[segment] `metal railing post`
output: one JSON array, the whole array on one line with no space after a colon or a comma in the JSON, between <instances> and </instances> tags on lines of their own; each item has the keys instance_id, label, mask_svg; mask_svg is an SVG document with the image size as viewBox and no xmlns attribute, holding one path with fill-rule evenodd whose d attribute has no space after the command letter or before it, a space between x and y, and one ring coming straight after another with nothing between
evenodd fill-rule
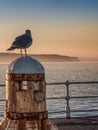
<instances>
[{"instance_id":1,"label":"metal railing post","mask_svg":"<svg viewBox=\"0 0 98 130\"><path fill-rule=\"evenodd\" d=\"M70 118L70 111L69 98L70 100L69 92L69 88L70 82L68 81L67 80L65 84L66 86L66 118Z\"/></svg>"}]
</instances>

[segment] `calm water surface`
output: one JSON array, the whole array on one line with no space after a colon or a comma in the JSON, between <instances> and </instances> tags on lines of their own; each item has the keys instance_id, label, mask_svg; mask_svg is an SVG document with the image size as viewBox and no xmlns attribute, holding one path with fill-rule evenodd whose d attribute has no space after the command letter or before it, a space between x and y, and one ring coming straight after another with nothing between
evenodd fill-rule
<instances>
[{"instance_id":1,"label":"calm water surface","mask_svg":"<svg viewBox=\"0 0 98 130\"><path fill-rule=\"evenodd\" d=\"M48 63L41 63L43 64L45 68L46 82L63 82L67 80L72 81L98 81L98 63L58 63L60 62L54 63L50 63L46 62ZM94 95L98 96L98 85L71 85L70 88L70 95L73 96L81 96ZM76 109L84 110L85 109L94 109L92 108L98 109L98 98L94 98L96 99L81 99L79 100L75 99L71 99L70 102L71 110ZM66 86L62 85L58 85L60 86L47 86L47 97L55 97L66 96ZM65 110L66 102L64 99L59 99L57 100L48 100L47 103L47 107L49 111L63 111ZM0 83L5 83L5 79L6 69L8 65L6 64L0 64ZM76 113L71 113L71 116L87 116L98 115L98 113L96 112L89 112L83 113L85 112L80 113L78 112ZM5 88L0 88L0 99L5 98ZM0 102L0 111L4 111L5 105L5 103L4 102ZM50 117L55 116L63 117L66 115L62 114L57 114L55 115L49 115Z\"/></svg>"}]
</instances>

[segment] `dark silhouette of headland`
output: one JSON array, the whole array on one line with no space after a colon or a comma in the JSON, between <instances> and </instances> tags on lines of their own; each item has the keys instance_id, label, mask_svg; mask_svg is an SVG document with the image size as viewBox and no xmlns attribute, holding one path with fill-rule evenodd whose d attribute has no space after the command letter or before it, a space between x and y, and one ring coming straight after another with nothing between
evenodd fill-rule
<instances>
[{"instance_id":1,"label":"dark silhouette of headland","mask_svg":"<svg viewBox=\"0 0 98 130\"><path fill-rule=\"evenodd\" d=\"M60 55L54 54L30 54L28 55L40 61L41 62L79 62L80 61L78 57L73 57ZM1 63L6 62L10 62L16 58L20 57L20 54L14 53L0 53L0 61Z\"/></svg>"}]
</instances>

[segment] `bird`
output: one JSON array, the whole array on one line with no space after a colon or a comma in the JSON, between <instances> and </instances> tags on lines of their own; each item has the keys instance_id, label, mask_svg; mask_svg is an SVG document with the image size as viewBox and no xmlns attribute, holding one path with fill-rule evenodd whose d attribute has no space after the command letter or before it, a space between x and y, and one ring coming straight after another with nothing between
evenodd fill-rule
<instances>
[{"instance_id":1,"label":"bird","mask_svg":"<svg viewBox=\"0 0 98 130\"><path fill-rule=\"evenodd\" d=\"M11 51L15 49L20 49L21 55L22 56L23 56L22 53L22 49L26 50L25 51L25 56L27 56L27 53L26 48L30 47L32 44L33 40L31 35L31 31L29 30L25 30L25 34L19 35L21 36L16 37L14 41L10 47L10 48L7 49L7 51Z\"/></svg>"}]
</instances>

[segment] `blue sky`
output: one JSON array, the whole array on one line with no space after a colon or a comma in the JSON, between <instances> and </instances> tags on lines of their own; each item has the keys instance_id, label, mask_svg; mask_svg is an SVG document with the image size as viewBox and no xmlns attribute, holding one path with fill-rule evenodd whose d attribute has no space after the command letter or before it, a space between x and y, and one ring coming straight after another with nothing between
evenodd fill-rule
<instances>
[{"instance_id":1,"label":"blue sky","mask_svg":"<svg viewBox=\"0 0 98 130\"><path fill-rule=\"evenodd\" d=\"M80 50L83 52L84 50L84 56L81 52L80 57L86 56L87 57L97 57L98 55L98 50L96 49L98 46L97 30L98 24L98 0L15 0L17 1L11 0L0 0L0 29L1 27L0 34L1 39L0 42L4 44L2 45L1 43L1 51L5 51L7 47L9 47L11 43L17 35L18 35L25 32L23 31L28 28L31 29L34 40L34 45L31 47L30 52L39 53L54 53L68 55L74 55L74 56L79 54ZM87 48L88 46L89 44L89 49ZM85 46L82 45L85 44ZM39 48L40 45L40 50Z\"/></svg>"},{"instance_id":2,"label":"blue sky","mask_svg":"<svg viewBox=\"0 0 98 130\"><path fill-rule=\"evenodd\" d=\"M69 18L71 15L74 18L78 17L82 19L83 18L93 18L98 19L98 17L96 17L98 13L98 0L19 0L15 1L11 0L1 0L0 3L0 14L2 15L2 19L0 20L6 20L8 19L9 21L14 20L19 20L18 18L22 19L22 18L26 20L26 18L32 19L32 20L36 19L35 20L39 19L44 18L46 17L48 20L52 18L58 18L58 21L59 20L65 19L68 14ZM59 19L59 18L63 18L61 19Z\"/></svg>"}]
</instances>

